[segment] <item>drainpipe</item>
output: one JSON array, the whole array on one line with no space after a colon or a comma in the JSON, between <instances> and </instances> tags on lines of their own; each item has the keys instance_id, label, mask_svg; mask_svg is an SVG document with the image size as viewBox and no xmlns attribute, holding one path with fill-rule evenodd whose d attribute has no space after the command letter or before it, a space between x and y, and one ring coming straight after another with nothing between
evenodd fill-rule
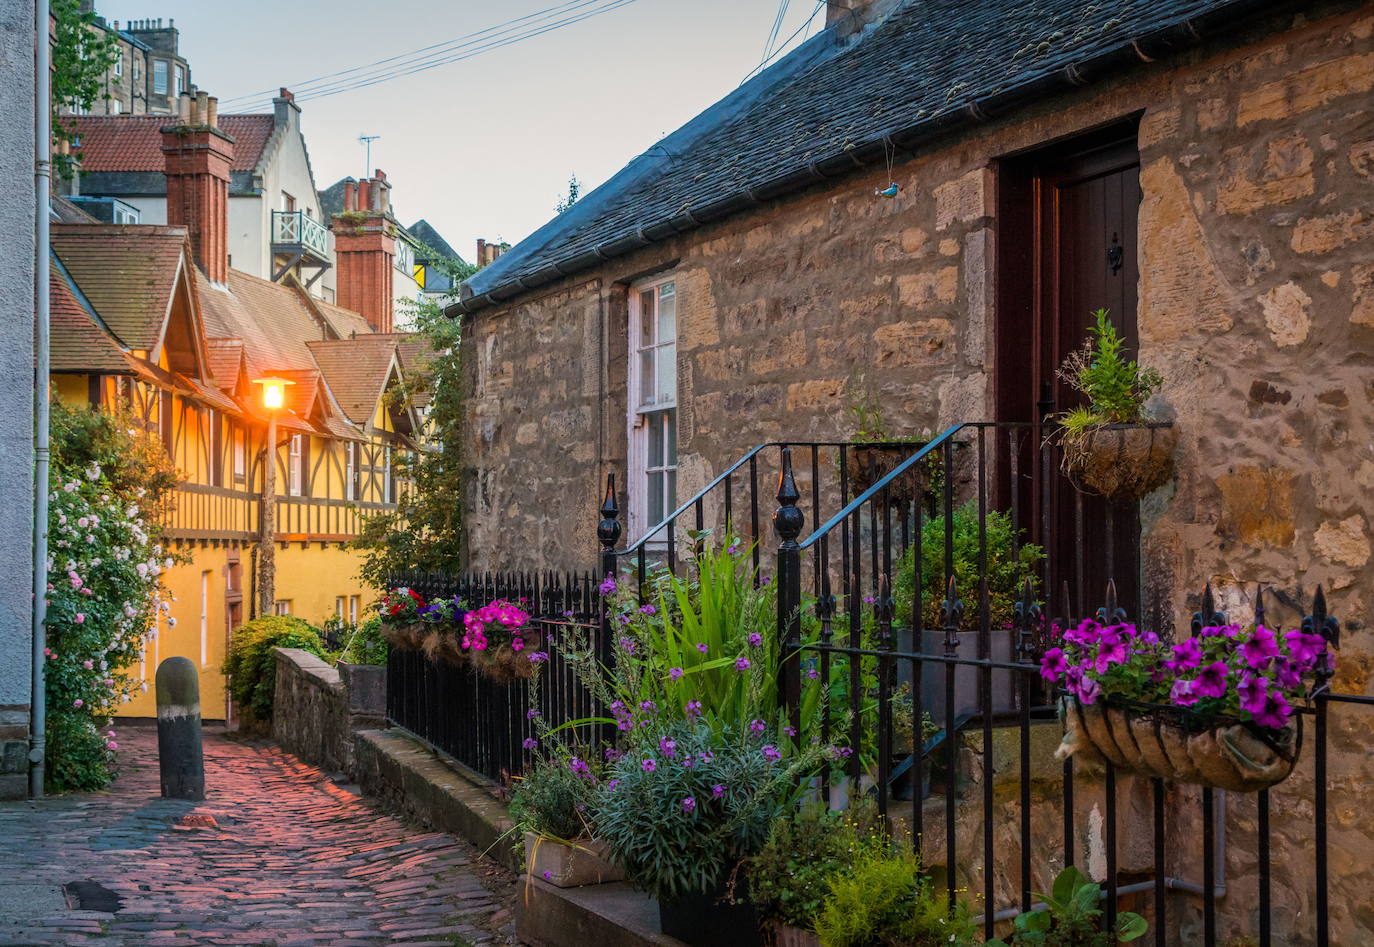
<instances>
[{"instance_id":1,"label":"drainpipe","mask_svg":"<svg viewBox=\"0 0 1374 947\"><path fill-rule=\"evenodd\" d=\"M30 793L35 799L44 795L46 706L45 683L48 500L49 492L49 430L50 420L49 387L50 288L49 277L49 207L51 183L51 52L49 36L49 0L35 0L35 429L32 662L31 705Z\"/></svg>"}]
</instances>

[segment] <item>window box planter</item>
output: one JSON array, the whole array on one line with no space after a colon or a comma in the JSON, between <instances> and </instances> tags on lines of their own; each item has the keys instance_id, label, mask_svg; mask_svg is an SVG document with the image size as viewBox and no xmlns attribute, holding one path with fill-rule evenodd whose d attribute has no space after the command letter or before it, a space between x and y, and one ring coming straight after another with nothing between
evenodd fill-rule
<instances>
[{"instance_id":1,"label":"window box planter","mask_svg":"<svg viewBox=\"0 0 1374 947\"><path fill-rule=\"evenodd\" d=\"M679 898L673 901L659 901L661 932L696 947L762 947L763 940L756 910L750 902L732 903L727 899L726 886L724 882L709 891Z\"/></svg>"},{"instance_id":2,"label":"window box planter","mask_svg":"<svg viewBox=\"0 0 1374 947\"><path fill-rule=\"evenodd\" d=\"M405 650L420 650L426 637L432 626L427 625L422 622L383 622L381 633L384 639L393 646Z\"/></svg>"},{"instance_id":3,"label":"window box planter","mask_svg":"<svg viewBox=\"0 0 1374 947\"><path fill-rule=\"evenodd\" d=\"M1178 432L1170 422L1102 425L1062 439L1063 471L1080 490L1120 501L1138 500L1166 483L1174 473L1174 453L1178 440Z\"/></svg>"},{"instance_id":4,"label":"window box planter","mask_svg":"<svg viewBox=\"0 0 1374 947\"><path fill-rule=\"evenodd\" d=\"M564 842L528 832L524 835L525 859L528 874L561 888L567 888L620 881L624 880L624 871L610 860L604 843L594 840Z\"/></svg>"},{"instance_id":5,"label":"window box planter","mask_svg":"<svg viewBox=\"0 0 1374 947\"><path fill-rule=\"evenodd\" d=\"M1184 727L1177 712L1167 708L1087 705L1070 696L1060 701L1060 714L1066 733L1056 756L1061 759L1076 756L1108 760L1117 766L1150 776L1239 792L1253 792L1273 786L1291 774L1301 748L1301 723L1293 722L1278 731L1227 719L1201 729Z\"/></svg>"}]
</instances>

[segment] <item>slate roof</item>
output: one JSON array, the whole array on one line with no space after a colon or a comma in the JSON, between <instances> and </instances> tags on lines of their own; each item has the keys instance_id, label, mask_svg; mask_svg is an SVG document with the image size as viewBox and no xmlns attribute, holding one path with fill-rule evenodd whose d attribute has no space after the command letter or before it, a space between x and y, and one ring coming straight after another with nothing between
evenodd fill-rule
<instances>
[{"instance_id":1,"label":"slate roof","mask_svg":"<svg viewBox=\"0 0 1374 947\"><path fill-rule=\"evenodd\" d=\"M123 351L115 340L99 326L99 316L91 309L81 293L68 279L59 262L54 258L50 267L51 371L55 373L77 373L128 374L130 368Z\"/></svg>"},{"instance_id":2,"label":"slate roof","mask_svg":"<svg viewBox=\"0 0 1374 947\"><path fill-rule=\"evenodd\" d=\"M633 160L622 171L463 283L462 301L448 311L471 312L713 220L754 207L762 201L865 167L882 168L893 145L898 153L953 127L1016 109L1057 89L1095 79L1197 43L1209 31L1232 31L1240 15L1276 5L1269 0L903 0L882 20L845 40L827 28Z\"/></svg>"},{"instance_id":3,"label":"slate roof","mask_svg":"<svg viewBox=\"0 0 1374 947\"><path fill-rule=\"evenodd\" d=\"M142 225L51 224L52 249L95 310L118 339L131 349L153 350L156 346L171 303L171 295L188 241L184 228Z\"/></svg>"},{"instance_id":4,"label":"slate roof","mask_svg":"<svg viewBox=\"0 0 1374 947\"><path fill-rule=\"evenodd\" d=\"M389 377L397 346L396 340L387 336L331 341L313 341L307 347L341 409L350 420L362 427L370 424Z\"/></svg>"},{"instance_id":5,"label":"slate roof","mask_svg":"<svg viewBox=\"0 0 1374 947\"><path fill-rule=\"evenodd\" d=\"M442 258L462 260L461 255L456 251L450 245L426 219L420 219L407 229L413 236L438 253ZM428 259L428 255L422 250L417 253L417 259Z\"/></svg>"},{"instance_id":6,"label":"slate roof","mask_svg":"<svg viewBox=\"0 0 1374 947\"><path fill-rule=\"evenodd\" d=\"M84 116L68 119L74 126L80 144L73 151L81 155L81 169L85 172L161 172L164 168L161 128L176 121L169 115L120 115L116 116ZM218 120L220 128L234 138L233 171L249 171L256 168L274 128L274 116L269 114L221 114Z\"/></svg>"}]
</instances>

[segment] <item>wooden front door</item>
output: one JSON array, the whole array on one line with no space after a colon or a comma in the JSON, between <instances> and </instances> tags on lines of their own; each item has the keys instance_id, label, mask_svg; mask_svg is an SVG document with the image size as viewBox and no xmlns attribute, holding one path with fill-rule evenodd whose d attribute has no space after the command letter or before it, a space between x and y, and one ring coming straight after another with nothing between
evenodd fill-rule
<instances>
[{"instance_id":1,"label":"wooden front door","mask_svg":"<svg viewBox=\"0 0 1374 947\"><path fill-rule=\"evenodd\" d=\"M999 304L996 395L999 420L1031 422L1041 410L1062 411L1083 401L1056 373L1066 357L1085 342L1094 310L1105 307L1133 354L1137 346L1137 214L1141 195L1135 125L1130 123L1003 163L999 215ZM1089 615L1101 604L1108 578L1116 580L1120 600L1134 620L1139 618L1139 526L1137 504L1110 504L1101 498L1080 494L1058 474L1056 454L1047 490L1039 481L1040 465L1036 464L1036 485L1024 484L1025 498L1035 515L1037 538L1048 549L1052 613L1063 613L1062 588L1068 582L1073 617Z\"/></svg>"}]
</instances>

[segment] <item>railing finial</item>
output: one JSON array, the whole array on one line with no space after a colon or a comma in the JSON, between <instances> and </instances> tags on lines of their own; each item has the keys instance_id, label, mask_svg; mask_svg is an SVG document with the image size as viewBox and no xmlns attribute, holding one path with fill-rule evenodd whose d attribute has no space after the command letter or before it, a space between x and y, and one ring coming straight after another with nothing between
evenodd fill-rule
<instances>
[{"instance_id":1,"label":"railing finial","mask_svg":"<svg viewBox=\"0 0 1374 947\"><path fill-rule=\"evenodd\" d=\"M1340 622L1328 614L1326 600L1323 588L1319 583L1314 596L1311 613L1302 619L1301 628L1305 634L1320 634L1326 641L1329 648L1339 648L1340 640ZM1326 688L1333 673L1333 665L1329 654L1327 659L1317 670L1318 679L1313 689L1314 694Z\"/></svg>"},{"instance_id":2,"label":"railing finial","mask_svg":"<svg viewBox=\"0 0 1374 947\"><path fill-rule=\"evenodd\" d=\"M941 620L945 633L943 644L947 655L951 657L956 654L959 644L958 630L963 621L964 611L964 604L958 597L955 575L951 574L948 579L945 599L941 602Z\"/></svg>"},{"instance_id":3,"label":"railing finial","mask_svg":"<svg viewBox=\"0 0 1374 947\"><path fill-rule=\"evenodd\" d=\"M1118 605L1118 594L1114 579L1108 578L1104 605L1097 610L1096 619L1099 624L1105 626L1125 624L1128 620L1127 611Z\"/></svg>"},{"instance_id":4,"label":"railing finial","mask_svg":"<svg viewBox=\"0 0 1374 947\"><path fill-rule=\"evenodd\" d=\"M804 514L796 505L800 497L796 486L791 457L790 447L782 446L781 451L782 468L779 477L779 484L776 496L779 505L773 516L774 528L784 546L794 545L803 528L805 519Z\"/></svg>"},{"instance_id":5,"label":"railing finial","mask_svg":"<svg viewBox=\"0 0 1374 947\"><path fill-rule=\"evenodd\" d=\"M597 533L598 538L604 550L608 551L614 548L620 537L622 528L618 520L619 510L616 498L615 485L615 473L612 471L607 473L607 484L605 496L600 507L600 511L602 518L598 526Z\"/></svg>"},{"instance_id":6,"label":"railing finial","mask_svg":"<svg viewBox=\"0 0 1374 947\"><path fill-rule=\"evenodd\" d=\"M1226 624L1226 614L1216 609L1214 595L1209 582L1204 587L1200 610L1193 614L1191 622L1191 631L1193 636L1198 636L1204 627L1216 627Z\"/></svg>"}]
</instances>

